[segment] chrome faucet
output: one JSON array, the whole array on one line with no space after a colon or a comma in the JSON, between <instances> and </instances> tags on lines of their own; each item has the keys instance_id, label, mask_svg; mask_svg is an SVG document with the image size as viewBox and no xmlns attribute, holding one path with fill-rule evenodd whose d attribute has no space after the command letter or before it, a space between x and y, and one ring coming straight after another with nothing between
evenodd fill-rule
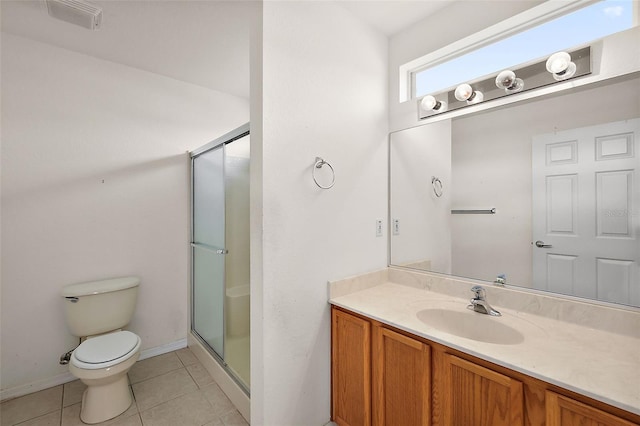
<instances>
[{"instance_id":1,"label":"chrome faucet","mask_svg":"<svg viewBox=\"0 0 640 426\"><path fill-rule=\"evenodd\" d=\"M475 295L470 301L471 304L466 307L475 311L476 312L493 316L501 316L500 312L492 308L486 299L486 293L484 288L480 286L475 286L471 288L471 291L475 293Z\"/></svg>"}]
</instances>

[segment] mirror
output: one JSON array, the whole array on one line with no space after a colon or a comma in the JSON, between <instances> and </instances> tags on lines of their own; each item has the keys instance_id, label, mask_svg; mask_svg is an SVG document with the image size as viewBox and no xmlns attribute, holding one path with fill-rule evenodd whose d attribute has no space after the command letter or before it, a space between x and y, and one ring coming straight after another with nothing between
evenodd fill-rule
<instances>
[{"instance_id":1,"label":"mirror","mask_svg":"<svg viewBox=\"0 0 640 426\"><path fill-rule=\"evenodd\" d=\"M390 264L491 282L504 281L509 285L640 307L640 78L636 75L592 87L567 90L552 96L504 106L395 132L390 135Z\"/></svg>"}]
</instances>

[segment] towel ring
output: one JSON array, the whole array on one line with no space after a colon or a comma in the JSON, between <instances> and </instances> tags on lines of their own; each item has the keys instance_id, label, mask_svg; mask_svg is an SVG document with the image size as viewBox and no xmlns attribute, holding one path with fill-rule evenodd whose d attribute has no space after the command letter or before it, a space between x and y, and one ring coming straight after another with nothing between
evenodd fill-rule
<instances>
[{"instance_id":1,"label":"towel ring","mask_svg":"<svg viewBox=\"0 0 640 426\"><path fill-rule=\"evenodd\" d=\"M320 157L316 157L314 166L312 170L312 176L315 183L319 188L324 189L329 189L333 187L335 182L335 172L333 168L330 164ZM332 176L331 183L326 186L321 185L318 181L316 175L316 169L321 169L325 164L330 168Z\"/></svg>"},{"instance_id":2,"label":"towel ring","mask_svg":"<svg viewBox=\"0 0 640 426\"><path fill-rule=\"evenodd\" d=\"M443 195L443 185L439 178L432 176L432 181L431 181L433 189L435 196L439 198Z\"/></svg>"}]
</instances>

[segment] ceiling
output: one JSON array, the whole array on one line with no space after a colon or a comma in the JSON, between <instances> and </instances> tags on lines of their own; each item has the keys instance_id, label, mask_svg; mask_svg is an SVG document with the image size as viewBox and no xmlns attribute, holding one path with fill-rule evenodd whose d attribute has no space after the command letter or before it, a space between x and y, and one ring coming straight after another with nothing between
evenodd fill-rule
<instances>
[{"instance_id":1,"label":"ceiling","mask_svg":"<svg viewBox=\"0 0 640 426\"><path fill-rule=\"evenodd\" d=\"M176 79L245 98L249 98L249 30L251 1L188 0L89 0L103 9L103 22L100 30L92 31L49 17L44 0L0 0L2 31ZM364 0L359 1L337 0L339 4L384 34L389 36L441 9L449 3L445 0L406 1L402 0L372 1Z\"/></svg>"}]
</instances>

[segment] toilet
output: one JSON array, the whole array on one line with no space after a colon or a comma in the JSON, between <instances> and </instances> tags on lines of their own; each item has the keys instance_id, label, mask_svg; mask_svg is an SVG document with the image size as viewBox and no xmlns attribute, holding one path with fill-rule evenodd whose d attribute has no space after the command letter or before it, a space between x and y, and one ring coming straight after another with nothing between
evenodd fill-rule
<instances>
[{"instance_id":1,"label":"toilet","mask_svg":"<svg viewBox=\"0 0 640 426\"><path fill-rule=\"evenodd\" d=\"M80 417L83 422L90 424L99 423L115 417L127 410L133 401L128 381L127 372L139 358L141 339L134 333L121 329L129 323L134 312L140 279L135 276L74 284L63 287L62 294L64 298L66 322L71 333L81 339L81 344L73 351L69 360L69 369L72 374L83 382L87 387L83 394Z\"/></svg>"}]
</instances>

